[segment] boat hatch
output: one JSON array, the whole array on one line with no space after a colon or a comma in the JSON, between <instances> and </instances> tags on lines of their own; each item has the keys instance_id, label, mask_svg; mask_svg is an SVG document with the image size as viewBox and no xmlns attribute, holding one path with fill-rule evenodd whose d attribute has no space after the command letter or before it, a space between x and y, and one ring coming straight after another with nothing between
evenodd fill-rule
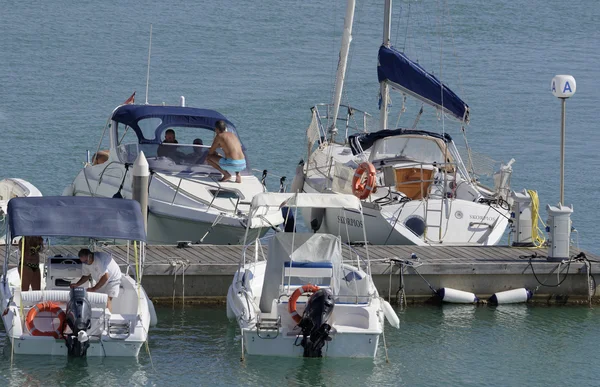
<instances>
[{"instance_id":1,"label":"boat hatch","mask_svg":"<svg viewBox=\"0 0 600 387\"><path fill-rule=\"evenodd\" d=\"M240 199L239 193L235 191L221 190L209 190L212 195L216 198L233 199Z\"/></svg>"}]
</instances>

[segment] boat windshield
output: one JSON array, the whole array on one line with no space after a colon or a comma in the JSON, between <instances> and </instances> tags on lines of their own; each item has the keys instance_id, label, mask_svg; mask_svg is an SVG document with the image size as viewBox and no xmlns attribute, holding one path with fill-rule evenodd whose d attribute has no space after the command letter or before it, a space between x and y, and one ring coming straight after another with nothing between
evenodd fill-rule
<instances>
[{"instance_id":1,"label":"boat windshield","mask_svg":"<svg viewBox=\"0 0 600 387\"><path fill-rule=\"evenodd\" d=\"M140 143L136 139L122 140L118 147L118 152L120 160L125 163L133 163L141 151L143 151L151 169L156 170L172 172L217 173L216 169L207 163L208 152L215 136L213 130L198 127L168 127L161 134L161 143ZM243 153L246 159L246 168L240 172L243 176L251 174L245 149L242 144ZM236 134L234 127L227 130ZM223 156L222 150L218 148L217 153Z\"/></svg>"},{"instance_id":2,"label":"boat windshield","mask_svg":"<svg viewBox=\"0 0 600 387\"><path fill-rule=\"evenodd\" d=\"M372 148L369 159L371 162L379 160L394 158L395 159L405 159L428 164L433 163L444 163L444 151L445 145L442 140L435 139L430 137L422 136L396 136L389 137L376 141Z\"/></svg>"}]
</instances>

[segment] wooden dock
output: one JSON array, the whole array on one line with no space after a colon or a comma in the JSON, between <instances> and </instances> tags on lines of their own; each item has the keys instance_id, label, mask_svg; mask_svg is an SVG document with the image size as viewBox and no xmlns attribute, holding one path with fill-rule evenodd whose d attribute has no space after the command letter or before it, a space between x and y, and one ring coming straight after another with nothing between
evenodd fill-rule
<instances>
[{"instance_id":1,"label":"wooden dock","mask_svg":"<svg viewBox=\"0 0 600 387\"><path fill-rule=\"evenodd\" d=\"M536 291L532 301L546 303L577 303L600 302L600 292L596 295L595 275L600 274L600 257L585 251L586 260L580 259L569 263L549 262L546 258L547 249L518 248L505 246L475 247L368 246L374 280L381 296L395 298L401 284L401 270L405 295L408 302L420 302L432 300L432 289L446 287L475 293L480 299L487 299L492 293L523 287ZM229 245L190 245L185 247L148 245L144 271L143 286L150 297L157 301L194 302L224 302L234 272L237 270L244 247ZM50 254L76 257L81 246L63 246L51 246ZM126 266L127 246L105 246L122 267ZM365 258L365 246L353 247L357 253ZM246 253L248 257L253 257L254 248L250 247ZM571 257L580 254L579 250L571 249ZM16 266L16 256L8 264ZM348 250L344 248L345 257L350 258ZM591 276L587 275L589 264ZM413 252L418 259L411 258Z\"/></svg>"}]
</instances>

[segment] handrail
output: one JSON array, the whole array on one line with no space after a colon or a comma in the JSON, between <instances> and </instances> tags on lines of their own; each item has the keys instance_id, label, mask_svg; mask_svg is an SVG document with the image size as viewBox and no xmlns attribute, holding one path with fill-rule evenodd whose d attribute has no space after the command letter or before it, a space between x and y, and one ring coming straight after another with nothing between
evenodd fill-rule
<instances>
[{"instance_id":1,"label":"handrail","mask_svg":"<svg viewBox=\"0 0 600 387\"><path fill-rule=\"evenodd\" d=\"M215 181L218 184L215 186L198 180L194 180L182 177L178 177L180 180L177 186L163 177L157 174L154 174L154 178L157 178L163 182L171 187L177 187L171 204L173 204L176 197L179 193L182 180L186 180L191 182L200 184L208 187L217 189L219 192L224 191L239 192L233 190L225 189L222 187ZM208 209L214 208L221 211L235 215L237 215L237 207L240 203L241 198L238 195L238 202L233 210L218 206L213 203L215 198L213 194L213 199L209 202L206 200L198 197L185 190L181 189L187 195L191 198L208 206Z\"/></svg>"},{"instance_id":2,"label":"handrail","mask_svg":"<svg viewBox=\"0 0 600 387\"><path fill-rule=\"evenodd\" d=\"M326 138L327 131L323 126L322 119L326 119L328 128L330 126L330 121L334 119L337 121L345 121L345 131L346 135L344 139L344 144L346 140L350 129L358 133L368 133L368 118L373 116L366 112L352 107L348 105L340 105L340 108L345 108L348 112L345 117L339 117L333 118L331 110L332 104L321 103L313 106L313 108L316 112L320 134ZM356 119L357 113L362 116L362 129ZM352 120L355 125L349 125ZM326 109L320 109L320 108L326 107ZM321 111L325 110L325 114Z\"/></svg>"}]
</instances>

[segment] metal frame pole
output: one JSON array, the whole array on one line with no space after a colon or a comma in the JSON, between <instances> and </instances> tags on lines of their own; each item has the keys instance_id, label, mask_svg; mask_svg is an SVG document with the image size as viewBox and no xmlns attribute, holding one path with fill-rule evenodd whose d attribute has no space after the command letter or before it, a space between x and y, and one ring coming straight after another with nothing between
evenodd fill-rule
<instances>
[{"instance_id":1,"label":"metal frame pole","mask_svg":"<svg viewBox=\"0 0 600 387\"><path fill-rule=\"evenodd\" d=\"M561 143L560 166L560 203L564 205L565 204L564 197L564 170L565 148L565 142L566 134L565 136L566 112L566 98L561 98L562 102L561 125Z\"/></svg>"}]
</instances>

